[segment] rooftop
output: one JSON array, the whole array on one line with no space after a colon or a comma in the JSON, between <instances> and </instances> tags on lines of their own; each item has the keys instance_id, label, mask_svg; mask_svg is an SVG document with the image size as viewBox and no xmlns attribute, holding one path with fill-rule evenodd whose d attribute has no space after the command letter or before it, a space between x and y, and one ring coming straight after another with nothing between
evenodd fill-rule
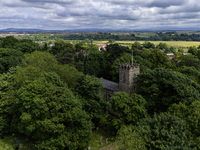
<instances>
[{"instance_id":1,"label":"rooftop","mask_svg":"<svg viewBox=\"0 0 200 150\"><path fill-rule=\"evenodd\" d=\"M119 91L119 84L115 82L114 82L101 78L101 80L103 87L104 88L114 91Z\"/></svg>"}]
</instances>

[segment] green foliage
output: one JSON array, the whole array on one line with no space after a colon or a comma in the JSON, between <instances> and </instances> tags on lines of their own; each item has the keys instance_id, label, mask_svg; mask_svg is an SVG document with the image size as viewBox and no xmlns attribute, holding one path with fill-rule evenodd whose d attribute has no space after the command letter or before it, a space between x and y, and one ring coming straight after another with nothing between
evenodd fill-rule
<instances>
[{"instance_id":1,"label":"green foliage","mask_svg":"<svg viewBox=\"0 0 200 150\"><path fill-rule=\"evenodd\" d=\"M55 43L55 44L50 51L52 54L56 55L60 53L64 50L66 49L64 48L69 48L73 51L75 51L73 45L70 43L66 42L66 43L61 39L57 39Z\"/></svg>"},{"instance_id":2,"label":"green foliage","mask_svg":"<svg viewBox=\"0 0 200 150\"><path fill-rule=\"evenodd\" d=\"M5 142L1 140L0 141L0 150L14 150L14 147L12 145Z\"/></svg>"},{"instance_id":3,"label":"green foliage","mask_svg":"<svg viewBox=\"0 0 200 150\"><path fill-rule=\"evenodd\" d=\"M188 53L191 53L192 55L196 55L197 51L197 50L196 46L190 46L188 50Z\"/></svg>"},{"instance_id":4,"label":"green foliage","mask_svg":"<svg viewBox=\"0 0 200 150\"><path fill-rule=\"evenodd\" d=\"M168 113L161 113L160 115L154 114L155 115L151 118L146 118L140 121L137 126L136 130L141 137L143 138L146 143L146 148L151 150L155 150L155 149L159 150L163 150L170 149L168 150L188 149L192 149L188 134L189 134L185 123L183 120L176 116Z\"/></svg>"},{"instance_id":5,"label":"green foliage","mask_svg":"<svg viewBox=\"0 0 200 150\"><path fill-rule=\"evenodd\" d=\"M18 132L36 140L36 147L39 149L62 149L66 148L73 149L83 148L87 146L91 136L91 131L92 127L89 116L83 111L81 103L73 94L64 84L60 79L58 75L54 73L40 73L37 78L29 80L24 80L20 87L10 92L2 98L3 104L11 99L14 102L10 104L12 108L7 113L10 117L10 132ZM0 108L3 108L2 104Z\"/></svg>"},{"instance_id":6,"label":"green foliage","mask_svg":"<svg viewBox=\"0 0 200 150\"><path fill-rule=\"evenodd\" d=\"M157 47L159 49L164 51L168 50L168 45L166 43L162 43L162 42L158 44Z\"/></svg>"},{"instance_id":7,"label":"green foliage","mask_svg":"<svg viewBox=\"0 0 200 150\"><path fill-rule=\"evenodd\" d=\"M176 51L175 47L171 46L169 49L165 50L165 53L176 53Z\"/></svg>"},{"instance_id":8,"label":"green foliage","mask_svg":"<svg viewBox=\"0 0 200 150\"><path fill-rule=\"evenodd\" d=\"M141 42L135 41L132 45L132 49L142 49L142 47L140 43Z\"/></svg>"},{"instance_id":9,"label":"green foliage","mask_svg":"<svg viewBox=\"0 0 200 150\"><path fill-rule=\"evenodd\" d=\"M106 59L103 53L97 52L91 52L93 53L89 53L89 55L85 58L84 63L85 63L84 66L84 73L86 74L93 75L99 77L104 76L104 75L106 71Z\"/></svg>"},{"instance_id":10,"label":"green foliage","mask_svg":"<svg viewBox=\"0 0 200 150\"><path fill-rule=\"evenodd\" d=\"M121 46L118 44L109 44L111 45L107 45L106 50L106 52L108 56L108 61L112 63L115 59L119 57L122 53L126 53L129 52L130 53L131 52L128 47L122 46Z\"/></svg>"},{"instance_id":11,"label":"green foliage","mask_svg":"<svg viewBox=\"0 0 200 150\"><path fill-rule=\"evenodd\" d=\"M113 44L115 43L115 40L114 39L110 39L109 38L108 43Z\"/></svg>"},{"instance_id":12,"label":"green foliage","mask_svg":"<svg viewBox=\"0 0 200 150\"><path fill-rule=\"evenodd\" d=\"M200 70L200 61L197 56L191 55L186 55L181 57L181 61L176 65L179 66L187 66L192 67L192 66L196 68L198 70Z\"/></svg>"},{"instance_id":13,"label":"green foliage","mask_svg":"<svg viewBox=\"0 0 200 150\"><path fill-rule=\"evenodd\" d=\"M2 43L2 47L5 48L12 48L16 45L15 44L19 43L19 40L12 36L8 36L4 38L3 37Z\"/></svg>"},{"instance_id":14,"label":"green foliage","mask_svg":"<svg viewBox=\"0 0 200 150\"><path fill-rule=\"evenodd\" d=\"M118 129L119 129L125 125L131 124L134 125L142 118L146 117L147 116L147 112L144 106L145 106L146 102L144 98L140 95L134 94L129 98L128 94L124 92L119 92L121 93L116 93L116 96L112 97L109 103L111 108L110 111L115 114L114 118L112 119L112 123L115 128Z\"/></svg>"},{"instance_id":15,"label":"green foliage","mask_svg":"<svg viewBox=\"0 0 200 150\"><path fill-rule=\"evenodd\" d=\"M23 58L23 53L19 51L12 49L0 49L0 73L3 73L8 71L10 67L15 67L20 64Z\"/></svg>"},{"instance_id":16,"label":"green foliage","mask_svg":"<svg viewBox=\"0 0 200 150\"><path fill-rule=\"evenodd\" d=\"M142 137L137 133L132 126L125 126L119 130L118 133L116 141L116 150L146 150L147 148L145 147L145 143Z\"/></svg>"},{"instance_id":17,"label":"green foliage","mask_svg":"<svg viewBox=\"0 0 200 150\"><path fill-rule=\"evenodd\" d=\"M194 67L182 66L184 67L180 67L176 68L176 71L180 72L185 75L189 78L194 81L198 84L200 83L200 72Z\"/></svg>"},{"instance_id":18,"label":"green foliage","mask_svg":"<svg viewBox=\"0 0 200 150\"><path fill-rule=\"evenodd\" d=\"M169 106L170 106L174 103L177 103L182 102L188 104L189 104L196 100L200 100L199 99L200 94L199 91L200 86L187 77L181 74L168 69L158 68L155 69L146 71L138 75L137 80L137 82L140 88L140 92L139 92L147 101L147 108L150 113L155 112L162 112L167 110Z\"/></svg>"},{"instance_id":19,"label":"green foliage","mask_svg":"<svg viewBox=\"0 0 200 150\"><path fill-rule=\"evenodd\" d=\"M196 55L200 60L200 50L198 49L196 53Z\"/></svg>"},{"instance_id":20,"label":"green foliage","mask_svg":"<svg viewBox=\"0 0 200 150\"><path fill-rule=\"evenodd\" d=\"M58 53L56 57L59 63L60 62L62 64L73 64L74 58L74 51L69 47L65 48L64 47L64 51L63 49L60 53Z\"/></svg>"},{"instance_id":21,"label":"green foliage","mask_svg":"<svg viewBox=\"0 0 200 150\"><path fill-rule=\"evenodd\" d=\"M73 66L63 65L59 65L54 56L47 52L44 52L36 51L30 54L26 54L24 59L22 62L22 67L19 69L22 71L17 72L17 78L16 78L19 84L24 80L27 78L37 78L38 74L38 73L45 72L53 72L57 73L60 77L70 88L74 88L78 79L79 79L82 73L78 72ZM34 68L36 69L32 69L32 67Z\"/></svg>"},{"instance_id":22,"label":"green foliage","mask_svg":"<svg viewBox=\"0 0 200 150\"><path fill-rule=\"evenodd\" d=\"M183 53L184 53L184 52L183 48L178 48L178 52Z\"/></svg>"},{"instance_id":23,"label":"green foliage","mask_svg":"<svg viewBox=\"0 0 200 150\"><path fill-rule=\"evenodd\" d=\"M119 80L119 64L126 64L130 63L132 59L130 54L128 53L122 53L121 56L116 59L113 63L110 69L110 75L112 76L112 80L118 82Z\"/></svg>"},{"instance_id":24,"label":"green foliage","mask_svg":"<svg viewBox=\"0 0 200 150\"><path fill-rule=\"evenodd\" d=\"M199 123L200 119L200 103L199 101L195 101L188 106L184 104L180 103L178 104L174 104L169 108L169 112L174 114L180 118L182 118L186 123L188 127L188 129L192 134L193 141L194 147L196 147L198 149L200 148L200 144L199 141L200 137L200 133L199 129L200 127Z\"/></svg>"},{"instance_id":25,"label":"green foliage","mask_svg":"<svg viewBox=\"0 0 200 150\"><path fill-rule=\"evenodd\" d=\"M152 48L153 50L155 47L155 45L153 43L146 41L143 43L143 47L148 49Z\"/></svg>"},{"instance_id":26,"label":"green foliage","mask_svg":"<svg viewBox=\"0 0 200 150\"><path fill-rule=\"evenodd\" d=\"M172 65L171 61L168 60L166 54L164 53L165 52L159 49L153 49L152 51L151 49L151 54L149 56L149 60L152 64L152 68L161 67L167 68L172 67Z\"/></svg>"},{"instance_id":27,"label":"green foliage","mask_svg":"<svg viewBox=\"0 0 200 150\"><path fill-rule=\"evenodd\" d=\"M32 52L40 49L38 44L31 42L22 42L17 44L14 46L14 50L15 49L24 53L32 53Z\"/></svg>"},{"instance_id":28,"label":"green foliage","mask_svg":"<svg viewBox=\"0 0 200 150\"><path fill-rule=\"evenodd\" d=\"M93 120L94 123L97 123L101 116L102 115L105 113L106 107L106 103L103 99L101 92L102 85L99 79L88 75L84 75L82 76L81 76L77 83L75 90L79 96L80 95L82 97L82 101L84 110L88 113Z\"/></svg>"},{"instance_id":29,"label":"green foliage","mask_svg":"<svg viewBox=\"0 0 200 150\"><path fill-rule=\"evenodd\" d=\"M16 71L15 68L11 68L8 73L0 74L0 133L8 133L9 131L10 125L9 127L9 122L8 118L12 117L8 115L9 112L12 107L13 102L12 99L4 100L2 99L4 98L12 92L9 91L12 91L14 86L13 79L13 75Z\"/></svg>"},{"instance_id":30,"label":"green foliage","mask_svg":"<svg viewBox=\"0 0 200 150\"><path fill-rule=\"evenodd\" d=\"M106 60L107 66L106 70L110 70L111 66L112 66L114 61L122 55L120 54L127 53L131 53L130 49L129 48L125 46L121 46L118 44L109 44L111 45L107 45L105 53L106 57ZM105 77L103 76L104 78L112 80L112 75L111 77L110 73L107 73Z\"/></svg>"}]
</instances>

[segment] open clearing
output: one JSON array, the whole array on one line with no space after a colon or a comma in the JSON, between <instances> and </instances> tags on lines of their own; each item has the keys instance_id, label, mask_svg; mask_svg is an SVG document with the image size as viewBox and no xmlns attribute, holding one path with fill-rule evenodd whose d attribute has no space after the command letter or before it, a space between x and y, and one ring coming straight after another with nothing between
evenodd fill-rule
<instances>
[{"instance_id":1,"label":"open clearing","mask_svg":"<svg viewBox=\"0 0 200 150\"><path fill-rule=\"evenodd\" d=\"M170 48L172 46L176 48L183 48L183 49L187 48L191 46L196 46L197 48L200 44L200 42L192 41L148 41L154 43L156 45L157 45L162 42L162 43L166 43ZM114 41L119 44L129 45L129 46L133 44L135 41ZM97 43L101 44L105 44L109 41L95 41L93 42L97 44ZM140 42L141 44L145 41L137 41Z\"/></svg>"}]
</instances>

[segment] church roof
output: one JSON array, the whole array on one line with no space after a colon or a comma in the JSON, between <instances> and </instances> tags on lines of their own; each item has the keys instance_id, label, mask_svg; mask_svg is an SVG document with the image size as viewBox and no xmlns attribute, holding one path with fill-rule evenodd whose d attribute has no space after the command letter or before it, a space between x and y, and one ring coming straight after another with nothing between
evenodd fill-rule
<instances>
[{"instance_id":1,"label":"church roof","mask_svg":"<svg viewBox=\"0 0 200 150\"><path fill-rule=\"evenodd\" d=\"M102 81L103 88L108 89L114 91L119 91L119 84L115 82L114 82L101 78L101 83Z\"/></svg>"}]
</instances>

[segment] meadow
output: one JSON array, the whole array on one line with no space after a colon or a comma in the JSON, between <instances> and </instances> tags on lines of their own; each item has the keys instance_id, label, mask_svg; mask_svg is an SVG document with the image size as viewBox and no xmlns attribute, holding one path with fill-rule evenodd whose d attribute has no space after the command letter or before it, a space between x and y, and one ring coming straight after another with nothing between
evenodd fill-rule
<instances>
[{"instance_id":1,"label":"meadow","mask_svg":"<svg viewBox=\"0 0 200 150\"><path fill-rule=\"evenodd\" d=\"M200 44L200 42L192 41L148 41L154 43L156 47L159 43L165 43L170 47L172 46L176 48L184 48L182 49L187 50L190 46L194 46L198 47ZM125 45L131 47L131 45L136 41L114 41L117 43L121 45ZM94 41L95 44L105 44L109 41ZM137 41L140 42L142 44L146 41Z\"/></svg>"}]
</instances>

